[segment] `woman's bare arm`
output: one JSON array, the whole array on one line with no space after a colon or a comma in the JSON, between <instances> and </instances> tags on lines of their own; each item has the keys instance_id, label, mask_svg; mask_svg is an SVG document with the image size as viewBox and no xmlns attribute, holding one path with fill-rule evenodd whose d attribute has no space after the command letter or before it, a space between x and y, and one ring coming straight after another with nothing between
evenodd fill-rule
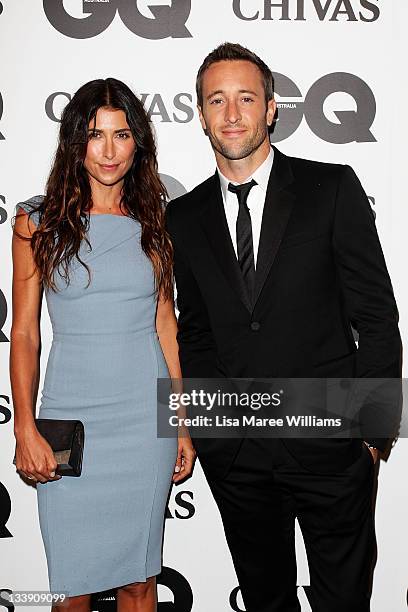
<instances>
[{"instance_id":1,"label":"woman's bare arm","mask_svg":"<svg viewBox=\"0 0 408 612\"><path fill-rule=\"evenodd\" d=\"M177 341L177 321L174 310L173 300L160 298L158 301L156 317L156 328L162 350L166 361L171 379L181 379L181 371L179 359L179 349Z\"/></svg>"},{"instance_id":2,"label":"woman's bare arm","mask_svg":"<svg viewBox=\"0 0 408 612\"><path fill-rule=\"evenodd\" d=\"M177 339L177 333L178 329L173 300L167 299L159 298L158 302L156 318L156 328L160 343L167 365L170 377L176 382L181 380L182 376L179 358L179 349ZM184 426L179 428L178 445L178 453L173 482L178 482L192 473L196 454L187 428ZM180 408L178 413L180 417Z\"/></svg>"},{"instance_id":3,"label":"woman's bare arm","mask_svg":"<svg viewBox=\"0 0 408 612\"><path fill-rule=\"evenodd\" d=\"M40 339L40 313L42 290L39 274L34 262L29 240L25 240L14 233L12 241L13 271L12 302L13 306L10 353L10 373L14 412L14 430L16 441L16 467L22 474L43 482L61 477L50 478L57 466L51 447L39 433L35 425L35 408L37 396L40 370L39 365ZM25 212L17 215L15 229L18 233L29 238L36 228Z\"/></svg>"},{"instance_id":4,"label":"woman's bare arm","mask_svg":"<svg viewBox=\"0 0 408 612\"><path fill-rule=\"evenodd\" d=\"M29 241L19 237L14 233L12 241L13 271L12 300L12 317L10 363L10 371L14 409L14 429L16 437L22 432L34 429L34 414L39 378L39 365L40 331L39 326L41 298L42 290L38 272L35 266ZM35 226L26 213L22 213L17 216L14 229L23 236L30 237L35 230Z\"/></svg>"}]
</instances>

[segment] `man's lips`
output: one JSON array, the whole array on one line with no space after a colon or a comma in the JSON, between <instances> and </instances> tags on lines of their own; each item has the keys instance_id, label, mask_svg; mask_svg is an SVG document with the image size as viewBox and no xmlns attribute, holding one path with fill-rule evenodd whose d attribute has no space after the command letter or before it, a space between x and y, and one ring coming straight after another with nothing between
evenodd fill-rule
<instances>
[{"instance_id":1,"label":"man's lips","mask_svg":"<svg viewBox=\"0 0 408 612\"><path fill-rule=\"evenodd\" d=\"M226 129L222 130L223 137L224 136L228 138L236 138L240 136L245 132L246 132L246 129L242 128L238 128L240 129Z\"/></svg>"}]
</instances>

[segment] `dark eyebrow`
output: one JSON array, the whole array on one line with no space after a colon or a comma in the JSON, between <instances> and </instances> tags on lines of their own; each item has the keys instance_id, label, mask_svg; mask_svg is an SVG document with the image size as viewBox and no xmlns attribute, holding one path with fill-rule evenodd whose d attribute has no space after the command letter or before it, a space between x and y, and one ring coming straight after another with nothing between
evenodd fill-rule
<instances>
[{"instance_id":1,"label":"dark eyebrow","mask_svg":"<svg viewBox=\"0 0 408 612\"><path fill-rule=\"evenodd\" d=\"M258 94L255 92L251 90L247 89L241 89L240 88L239 93L248 93L256 97L258 97ZM224 94L224 91L220 89L212 92L207 96L207 100L214 96L215 95L220 94Z\"/></svg>"},{"instance_id":2,"label":"dark eyebrow","mask_svg":"<svg viewBox=\"0 0 408 612\"><path fill-rule=\"evenodd\" d=\"M217 94L221 94L224 93L223 90L218 90L214 91L207 95L207 99L209 99L215 95Z\"/></svg>"},{"instance_id":3,"label":"dark eyebrow","mask_svg":"<svg viewBox=\"0 0 408 612\"><path fill-rule=\"evenodd\" d=\"M130 128L124 128L116 130L115 129L114 133L131 132ZM90 132L97 133L103 133L103 130L95 128L88 128L89 133Z\"/></svg>"}]
</instances>

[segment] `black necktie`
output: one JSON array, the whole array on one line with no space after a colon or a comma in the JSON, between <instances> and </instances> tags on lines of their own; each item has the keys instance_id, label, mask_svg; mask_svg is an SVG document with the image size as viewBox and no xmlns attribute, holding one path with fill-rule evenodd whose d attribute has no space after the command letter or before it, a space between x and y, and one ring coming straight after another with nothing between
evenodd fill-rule
<instances>
[{"instance_id":1,"label":"black necktie","mask_svg":"<svg viewBox=\"0 0 408 612\"><path fill-rule=\"evenodd\" d=\"M238 199L239 207L238 215L236 225L236 232L238 260L245 283L247 287L250 299L252 300L253 296L255 276L254 253L253 248L252 227L250 214L247 204L247 198L252 187L257 184L253 179L250 182L238 185L228 184L228 190L236 194Z\"/></svg>"}]
</instances>

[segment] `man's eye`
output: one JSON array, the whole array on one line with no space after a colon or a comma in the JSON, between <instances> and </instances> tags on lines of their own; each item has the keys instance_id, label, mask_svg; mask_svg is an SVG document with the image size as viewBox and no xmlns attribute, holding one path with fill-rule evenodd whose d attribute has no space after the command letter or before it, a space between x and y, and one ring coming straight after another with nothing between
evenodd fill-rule
<instances>
[{"instance_id":1,"label":"man's eye","mask_svg":"<svg viewBox=\"0 0 408 612\"><path fill-rule=\"evenodd\" d=\"M253 99L251 97L245 96L245 97L241 99L245 102L253 102Z\"/></svg>"},{"instance_id":2,"label":"man's eye","mask_svg":"<svg viewBox=\"0 0 408 612\"><path fill-rule=\"evenodd\" d=\"M210 103L210 104L217 105L221 103L222 103L222 99L218 98L219 99L213 99Z\"/></svg>"}]
</instances>

